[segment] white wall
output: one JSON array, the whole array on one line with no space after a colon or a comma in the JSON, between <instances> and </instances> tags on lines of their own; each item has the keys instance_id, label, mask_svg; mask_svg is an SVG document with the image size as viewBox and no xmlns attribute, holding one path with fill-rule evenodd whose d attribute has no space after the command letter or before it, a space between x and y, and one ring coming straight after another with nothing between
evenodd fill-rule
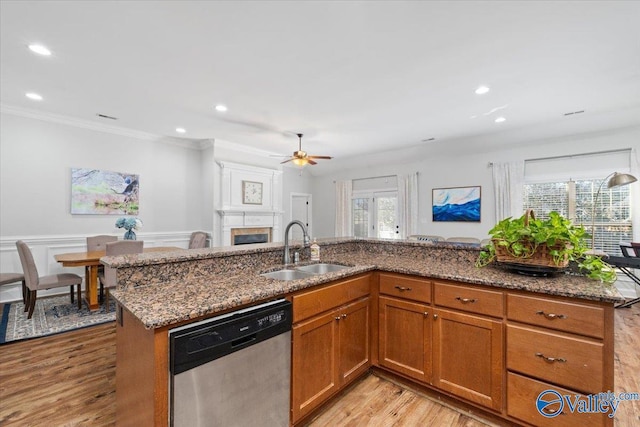
<instances>
[{"instance_id":1,"label":"white wall","mask_svg":"<svg viewBox=\"0 0 640 427\"><path fill-rule=\"evenodd\" d=\"M393 151L365 156L358 165L354 159L347 159L335 165L335 170L328 174L315 177L313 182L314 214L317 236L334 236L335 212L334 184L335 180L352 179L419 172L419 233L441 235L445 237L466 236L484 238L495 223L494 198L492 184L492 173L489 163L504 161L576 154L626 148L640 149L640 126L557 138L514 143L493 141L488 137L430 144L403 150L401 155ZM431 193L433 188L468 186L482 186L481 223L433 223L431 216Z\"/></svg>"},{"instance_id":2,"label":"white wall","mask_svg":"<svg viewBox=\"0 0 640 427\"><path fill-rule=\"evenodd\" d=\"M144 221L143 230L152 232L203 229L203 190L200 159L203 151L162 142L141 139L8 114L2 114L0 136L0 236L4 239L11 236L80 235L123 232L113 226L118 216L98 215L70 215L70 188L71 168L91 168L140 174L140 209L138 217Z\"/></svg>"}]
</instances>

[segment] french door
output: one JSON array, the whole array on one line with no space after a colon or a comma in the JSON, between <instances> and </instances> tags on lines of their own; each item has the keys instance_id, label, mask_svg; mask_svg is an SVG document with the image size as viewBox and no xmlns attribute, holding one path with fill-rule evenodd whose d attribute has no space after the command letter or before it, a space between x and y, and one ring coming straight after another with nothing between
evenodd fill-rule
<instances>
[{"instance_id":1,"label":"french door","mask_svg":"<svg viewBox=\"0 0 640 427\"><path fill-rule=\"evenodd\" d=\"M397 192L354 193L352 200L352 207L353 229L355 237L367 237L396 239L400 237L400 230L398 210L398 203Z\"/></svg>"}]
</instances>

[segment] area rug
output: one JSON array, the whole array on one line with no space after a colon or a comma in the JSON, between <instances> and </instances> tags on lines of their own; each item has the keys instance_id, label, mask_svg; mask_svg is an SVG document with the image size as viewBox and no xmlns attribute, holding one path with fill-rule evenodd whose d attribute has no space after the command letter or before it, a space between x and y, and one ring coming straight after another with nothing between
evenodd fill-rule
<instances>
[{"instance_id":1,"label":"area rug","mask_svg":"<svg viewBox=\"0 0 640 427\"><path fill-rule=\"evenodd\" d=\"M85 303L80 311L77 307L77 303L70 303L69 294L51 297L39 298L36 303L32 319L27 319L27 312L24 312L24 305L21 301L3 304L0 319L0 344L59 333L108 322L115 320L115 302L111 300L108 312L102 305L98 310L90 311Z\"/></svg>"}]
</instances>

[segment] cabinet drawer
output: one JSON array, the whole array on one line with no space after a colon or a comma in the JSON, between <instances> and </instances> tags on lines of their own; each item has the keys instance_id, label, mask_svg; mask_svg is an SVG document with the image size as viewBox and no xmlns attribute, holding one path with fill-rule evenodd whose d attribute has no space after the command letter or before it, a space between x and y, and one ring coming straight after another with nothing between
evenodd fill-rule
<instances>
[{"instance_id":1,"label":"cabinet drawer","mask_svg":"<svg viewBox=\"0 0 640 427\"><path fill-rule=\"evenodd\" d=\"M401 298L428 303L431 301L431 282L427 280L411 278L399 275L387 274L380 274L379 279L380 293Z\"/></svg>"},{"instance_id":2,"label":"cabinet drawer","mask_svg":"<svg viewBox=\"0 0 640 427\"><path fill-rule=\"evenodd\" d=\"M604 379L604 344L595 341L512 325L507 325L507 369L512 370L579 391L589 393L596 393L606 390Z\"/></svg>"},{"instance_id":3,"label":"cabinet drawer","mask_svg":"<svg viewBox=\"0 0 640 427\"><path fill-rule=\"evenodd\" d=\"M560 301L549 298L509 294L507 300L507 314L509 319L546 328L560 330L600 338L604 338L604 324L605 312L604 307Z\"/></svg>"},{"instance_id":4,"label":"cabinet drawer","mask_svg":"<svg viewBox=\"0 0 640 427\"><path fill-rule=\"evenodd\" d=\"M298 295L294 295L292 299L293 307L293 321L294 323L347 303L348 302L370 294L370 275L366 275L337 283L320 289L308 291Z\"/></svg>"},{"instance_id":5,"label":"cabinet drawer","mask_svg":"<svg viewBox=\"0 0 640 427\"><path fill-rule=\"evenodd\" d=\"M435 303L441 306L453 308L460 310L497 317L503 317L503 293L499 291L493 291L466 286L460 286L439 282L435 282L434 290L435 296Z\"/></svg>"},{"instance_id":6,"label":"cabinet drawer","mask_svg":"<svg viewBox=\"0 0 640 427\"><path fill-rule=\"evenodd\" d=\"M560 407L561 403L553 404L546 406L547 413L556 413L561 409L561 413L553 417L547 417L540 414L537 409L536 404L539 395L548 390L552 390L563 396L570 395L573 404L577 392L550 385L546 383L512 373L508 373L507 378L507 415L537 426L544 427L549 426L554 427L559 426L574 427L612 425L612 420L608 420L607 414L571 412L566 402L562 402L562 409ZM556 396L552 393L542 395L545 401L555 400ZM587 396L582 396L580 400L586 400Z\"/></svg>"}]
</instances>

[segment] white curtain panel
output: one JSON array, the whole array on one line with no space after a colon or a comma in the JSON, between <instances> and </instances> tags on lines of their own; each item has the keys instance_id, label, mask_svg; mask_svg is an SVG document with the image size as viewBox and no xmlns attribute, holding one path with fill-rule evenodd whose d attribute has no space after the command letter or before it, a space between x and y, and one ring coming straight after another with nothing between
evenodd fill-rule
<instances>
[{"instance_id":1,"label":"white curtain panel","mask_svg":"<svg viewBox=\"0 0 640 427\"><path fill-rule=\"evenodd\" d=\"M630 193L632 203L631 206L631 217L633 233L633 242L640 242L640 160L638 150L632 148L630 155L630 173L639 180L631 184Z\"/></svg>"},{"instance_id":2,"label":"white curtain panel","mask_svg":"<svg viewBox=\"0 0 640 427\"><path fill-rule=\"evenodd\" d=\"M523 207L524 160L520 161L504 162L494 162L492 170L493 174L493 181L495 200L495 207L496 223L508 217L518 217L522 215Z\"/></svg>"},{"instance_id":3,"label":"white curtain panel","mask_svg":"<svg viewBox=\"0 0 640 427\"><path fill-rule=\"evenodd\" d=\"M344 181L336 181L335 186L336 201L335 228L335 237L345 237L352 236L352 219L351 210L352 188L352 180L346 180Z\"/></svg>"},{"instance_id":4,"label":"white curtain panel","mask_svg":"<svg viewBox=\"0 0 640 427\"><path fill-rule=\"evenodd\" d=\"M418 234L418 172L402 176L398 175L398 200L400 220L400 238L405 239L411 235Z\"/></svg>"}]
</instances>

